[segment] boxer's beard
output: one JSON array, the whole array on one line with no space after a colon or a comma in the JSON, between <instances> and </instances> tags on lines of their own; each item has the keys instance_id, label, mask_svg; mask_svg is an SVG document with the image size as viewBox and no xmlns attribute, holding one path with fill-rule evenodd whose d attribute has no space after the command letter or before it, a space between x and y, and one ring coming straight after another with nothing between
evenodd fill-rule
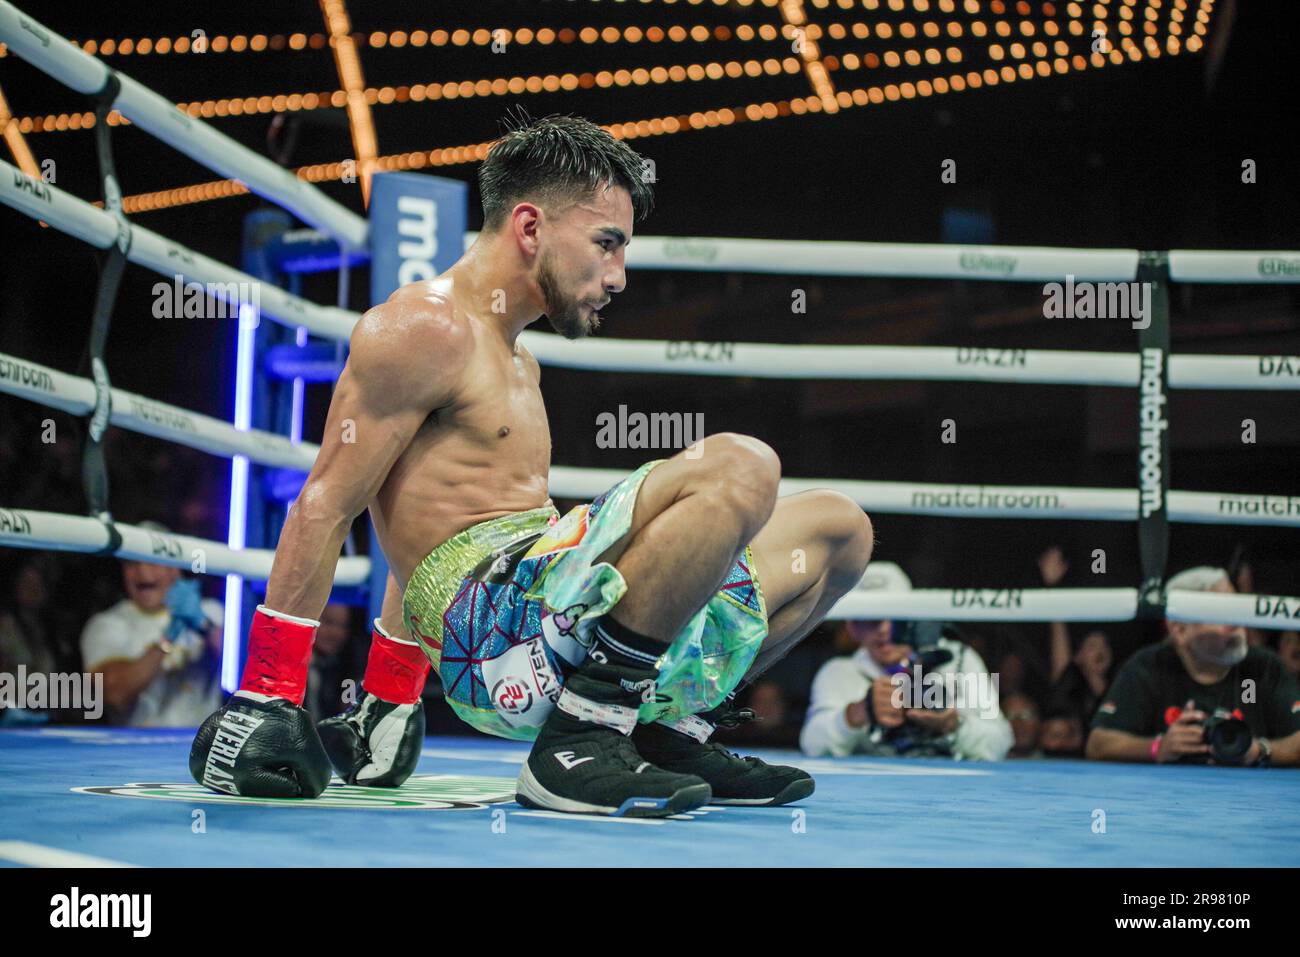
<instances>
[{"instance_id":1,"label":"boxer's beard","mask_svg":"<svg viewBox=\"0 0 1300 957\"><path fill-rule=\"evenodd\" d=\"M566 338L572 340L583 338L596 328L599 322L594 313L590 323L584 314L585 304L580 301L561 292L554 265L554 258L548 251L540 257L538 272L538 283L546 302L546 316L553 329Z\"/></svg>"}]
</instances>

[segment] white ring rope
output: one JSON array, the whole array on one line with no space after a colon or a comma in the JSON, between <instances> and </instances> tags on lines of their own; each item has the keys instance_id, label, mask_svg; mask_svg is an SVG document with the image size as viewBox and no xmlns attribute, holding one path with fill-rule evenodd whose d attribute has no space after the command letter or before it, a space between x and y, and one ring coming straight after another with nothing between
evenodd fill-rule
<instances>
[{"instance_id":1,"label":"white ring rope","mask_svg":"<svg viewBox=\"0 0 1300 957\"><path fill-rule=\"evenodd\" d=\"M181 275L188 282L199 283L228 302L255 290L262 313L288 326L301 326L318 335L337 340L347 339L360 314L349 310L318 305L165 238L134 223L126 223L131 236L127 259L169 278ZM118 241L118 224L112 214L27 174L0 159L0 201L34 219L41 220L97 248L107 249Z\"/></svg>"},{"instance_id":2,"label":"white ring rope","mask_svg":"<svg viewBox=\"0 0 1300 957\"><path fill-rule=\"evenodd\" d=\"M319 450L315 445L293 444L286 436L259 430L240 431L228 422L146 398L114 387L111 391L111 421L114 425L224 457L244 455L257 464L309 471ZM74 376L0 352L0 391L79 416L87 415L95 407L95 387L91 380Z\"/></svg>"},{"instance_id":3,"label":"white ring rope","mask_svg":"<svg viewBox=\"0 0 1300 957\"><path fill-rule=\"evenodd\" d=\"M567 340L555 335L525 331L520 340L544 365L587 370L776 378L1009 382L1099 386L1136 387L1140 380L1140 357L1135 353L956 347L773 344L639 340ZM1169 359L1170 387L1189 389L1300 389L1300 356L1225 356L1175 355Z\"/></svg>"},{"instance_id":4,"label":"white ring rope","mask_svg":"<svg viewBox=\"0 0 1300 957\"><path fill-rule=\"evenodd\" d=\"M1140 253L1134 249L992 246L804 240L776 240L711 237L639 236L627 247L626 262L629 268L668 270L900 278L936 278L1002 281L1060 281L1070 274L1078 281L1134 281ZM479 235L471 230L465 234L466 247Z\"/></svg>"},{"instance_id":5,"label":"white ring rope","mask_svg":"<svg viewBox=\"0 0 1300 957\"><path fill-rule=\"evenodd\" d=\"M275 553L266 549L232 549L223 543L182 535L156 532L116 522L114 527L122 535L122 546L113 553L116 557L186 568L197 573L216 575L236 574L252 580L264 581L269 577ZM0 508L0 545L28 549L48 549L82 553L102 551L110 541L106 527L95 519L33 510ZM339 559L334 582L338 585L361 585L368 581L371 561L365 557L344 557Z\"/></svg>"},{"instance_id":6,"label":"white ring rope","mask_svg":"<svg viewBox=\"0 0 1300 957\"><path fill-rule=\"evenodd\" d=\"M104 89L111 72L117 75L122 87L112 106L137 126L223 176L243 182L255 192L295 213L299 218L323 230L354 249L365 249L368 241L368 221L326 196L321 190L207 124L177 109L173 103L118 71L109 71L107 66L13 6L8 0L0 0L0 39L19 57L71 88L91 96Z\"/></svg>"},{"instance_id":7,"label":"white ring rope","mask_svg":"<svg viewBox=\"0 0 1300 957\"><path fill-rule=\"evenodd\" d=\"M1128 621L1136 615L1137 590L1129 588L1029 589L990 589L968 588L891 592L856 590L841 598L827 616L831 618L882 618L998 622L1021 621ZM239 574L251 580L265 581L270 574L275 552L263 549L233 550L218 542L117 524L123 543L114 556L174 566L209 575ZM1168 593L1166 608L1168 618L1279 629L1300 628L1300 597L1222 594L1176 591ZM102 551L108 545L108 530L95 519L38 511L0 508L0 545L28 549L51 549L80 553ZM340 557L334 580L337 585L359 585L368 579L370 563L366 557Z\"/></svg>"},{"instance_id":8,"label":"white ring rope","mask_svg":"<svg viewBox=\"0 0 1300 957\"><path fill-rule=\"evenodd\" d=\"M779 486L782 495L817 489L833 489L846 495L869 512L969 518L1066 519L1133 522L1138 518L1139 492L1132 489L980 485L886 482L812 478L783 478ZM1170 521L1205 524L1300 526L1300 496L1170 491L1167 504ZM600 494L626 475L620 470L552 466L549 489L553 496L583 499Z\"/></svg>"},{"instance_id":9,"label":"white ring rope","mask_svg":"<svg viewBox=\"0 0 1300 957\"><path fill-rule=\"evenodd\" d=\"M822 378L1008 382L1133 387L1140 381L1139 358L1133 353L955 347L832 346L747 343L708 343L643 340L591 340L572 342L550 334L525 331L521 339L543 365L594 370L782 378ZM130 223L130 260L170 278L181 274L187 281L210 286L215 294L225 298L256 287L263 313L273 320L335 340L347 339L360 313L313 303ZM117 241L117 223L113 216L0 160L0 201L35 219L42 220L98 248L107 248ZM1300 389L1300 356L1170 356L1169 381L1173 388ZM668 237L639 237L664 244L675 241Z\"/></svg>"},{"instance_id":10,"label":"white ring rope","mask_svg":"<svg viewBox=\"0 0 1300 957\"><path fill-rule=\"evenodd\" d=\"M843 492L869 512L975 518L1062 519L1133 521L1137 518L1138 492L1128 489L983 485L951 485L789 477L781 482L782 495L825 487ZM282 435L254 430L240 431L228 423L114 388L112 422L122 427L221 456L244 455L257 464L310 471L320 447L306 442L295 445ZM1169 520L1192 523L1291 526L1300 525L1300 496L1170 491L1168 502ZM74 414L85 414L94 404L93 382L0 353L0 391ZM552 466L548 480L551 495L569 498L594 498L627 475L621 470Z\"/></svg>"},{"instance_id":11,"label":"white ring rope","mask_svg":"<svg viewBox=\"0 0 1300 957\"><path fill-rule=\"evenodd\" d=\"M884 619L1000 622L1082 621L1086 622L1129 621L1135 619L1138 597L1136 588L1089 588L1015 589L959 588L900 591L853 590L838 601L827 616L833 619ZM1300 629L1300 597L1246 594L1229 594L1176 590L1166 594L1165 618L1173 620L1235 625L1265 629Z\"/></svg>"},{"instance_id":12,"label":"white ring rope","mask_svg":"<svg viewBox=\"0 0 1300 957\"><path fill-rule=\"evenodd\" d=\"M1169 255L1170 278L1174 281L1196 283L1290 283L1300 281L1300 251L1232 251L1170 250Z\"/></svg>"}]
</instances>

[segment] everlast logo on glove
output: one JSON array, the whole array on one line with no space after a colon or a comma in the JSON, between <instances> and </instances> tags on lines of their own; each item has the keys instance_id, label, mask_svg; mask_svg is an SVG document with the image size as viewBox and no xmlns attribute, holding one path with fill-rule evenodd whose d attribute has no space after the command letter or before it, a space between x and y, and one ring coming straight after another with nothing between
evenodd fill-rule
<instances>
[{"instance_id":1,"label":"everlast logo on glove","mask_svg":"<svg viewBox=\"0 0 1300 957\"><path fill-rule=\"evenodd\" d=\"M231 794L239 794L233 772L236 760L251 734L264 723L265 717L238 711L226 711L222 716L208 754L201 783L216 790ZM224 769L218 765L225 765L229 770Z\"/></svg>"}]
</instances>

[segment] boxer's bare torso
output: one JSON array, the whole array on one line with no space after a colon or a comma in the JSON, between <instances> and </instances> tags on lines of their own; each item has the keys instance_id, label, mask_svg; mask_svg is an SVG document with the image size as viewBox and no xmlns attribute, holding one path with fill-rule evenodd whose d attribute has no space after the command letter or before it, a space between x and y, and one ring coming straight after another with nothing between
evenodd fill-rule
<instances>
[{"instance_id":1,"label":"boxer's bare torso","mask_svg":"<svg viewBox=\"0 0 1300 957\"><path fill-rule=\"evenodd\" d=\"M437 279L411 284L395 292L387 302L366 312L353 330L350 355L331 402L318 457L282 531L266 593L267 606L291 615L314 617L325 603L333 578L333 563L321 561L322 554L337 554L354 516L369 506L386 559L401 589L417 564L445 540L480 521L548 505L550 433L539 385L539 365L528 351L509 339L503 325L465 305L488 300L465 290L457 296L455 268ZM461 284L474 282L462 273Z\"/></svg>"},{"instance_id":2,"label":"boxer's bare torso","mask_svg":"<svg viewBox=\"0 0 1300 957\"><path fill-rule=\"evenodd\" d=\"M474 524L509 513L541 507L549 503L547 487L551 448L549 428L539 385L540 370L536 359L518 343L512 352L496 328L482 322L457 305L451 281L435 280L403 286L389 301L393 306L408 300L451 310L452 322L463 323L471 339L462 367L455 371L453 390L446 403L431 411L389 471L370 509L383 550L403 586L416 565L442 542ZM438 356L427 357L429 368L442 367Z\"/></svg>"},{"instance_id":3,"label":"boxer's bare torso","mask_svg":"<svg viewBox=\"0 0 1300 957\"><path fill-rule=\"evenodd\" d=\"M369 507L392 572L385 594L385 621L400 628L400 598L414 568L440 544L467 527L499 516L546 506L551 447L536 360L516 340L523 328L544 313L555 330L571 340L584 337L599 327L599 311L626 283L624 249L632 234L633 208L628 190L611 186L553 216L549 222L535 204L519 202L506 229L479 238L458 262L436 279L409 284L363 315L352 331L349 358L332 398L316 461L282 529L266 593L265 605L285 615L316 619L329 597L337 556L356 517Z\"/></svg>"}]
</instances>

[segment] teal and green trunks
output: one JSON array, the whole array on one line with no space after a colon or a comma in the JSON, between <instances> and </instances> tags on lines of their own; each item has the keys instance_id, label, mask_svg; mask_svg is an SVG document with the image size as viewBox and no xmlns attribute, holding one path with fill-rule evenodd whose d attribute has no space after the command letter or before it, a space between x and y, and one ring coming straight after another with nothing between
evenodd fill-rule
<instances>
[{"instance_id":1,"label":"teal and green trunks","mask_svg":"<svg viewBox=\"0 0 1300 957\"><path fill-rule=\"evenodd\" d=\"M595 560L628 532L640 484L658 461L646 464L587 505L577 506L562 518L550 507L503 516L475 525L444 542L416 567L405 590L404 609L407 627L424 648L440 678L448 703L463 720L487 734L532 741L555 704L567 674L586 659L596 619L610 611L623 597L628 585L615 566ZM672 720L719 706L747 672L767 634L767 611L748 545L737 557L719 591L687 622L659 659L658 701L641 706L640 721Z\"/></svg>"}]
</instances>

